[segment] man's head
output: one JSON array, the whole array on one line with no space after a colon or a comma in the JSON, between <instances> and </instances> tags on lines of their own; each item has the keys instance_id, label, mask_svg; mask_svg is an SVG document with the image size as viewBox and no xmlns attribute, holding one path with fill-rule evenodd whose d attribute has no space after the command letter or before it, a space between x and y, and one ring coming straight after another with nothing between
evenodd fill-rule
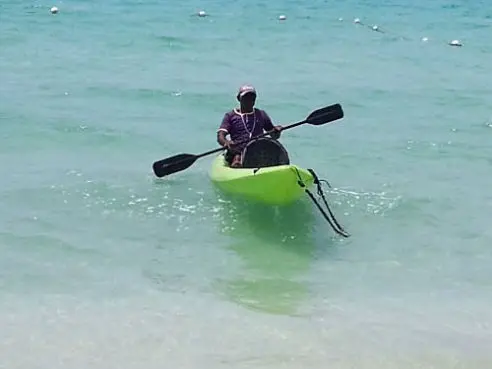
<instances>
[{"instance_id":1,"label":"man's head","mask_svg":"<svg viewBox=\"0 0 492 369\"><path fill-rule=\"evenodd\" d=\"M242 109L252 110L254 106L256 99L256 91L254 87L250 85L244 85L239 88L239 90L237 96L238 101L242 104L241 105Z\"/></svg>"}]
</instances>

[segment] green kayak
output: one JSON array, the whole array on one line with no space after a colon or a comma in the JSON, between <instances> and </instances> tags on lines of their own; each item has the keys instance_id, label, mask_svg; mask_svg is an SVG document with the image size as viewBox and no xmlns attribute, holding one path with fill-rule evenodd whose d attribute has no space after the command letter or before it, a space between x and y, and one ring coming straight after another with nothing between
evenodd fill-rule
<instances>
[{"instance_id":1,"label":"green kayak","mask_svg":"<svg viewBox=\"0 0 492 369\"><path fill-rule=\"evenodd\" d=\"M244 198L272 205L287 205L297 200L304 195L304 190L299 183L299 178L308 189L313 183L315 179L310 172L295 165L290 164L256 168L232 168L228 166L223 155L219 155L213 161L209 175L212 181L217 187L226 192L240 196Z\"/></svg>"}]
</instances>

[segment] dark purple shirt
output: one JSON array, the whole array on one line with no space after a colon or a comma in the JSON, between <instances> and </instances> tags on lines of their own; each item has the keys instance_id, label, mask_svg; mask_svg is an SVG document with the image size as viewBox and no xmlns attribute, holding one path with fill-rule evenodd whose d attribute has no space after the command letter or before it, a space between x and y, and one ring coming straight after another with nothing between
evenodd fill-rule
<instances>
[{"instance_id":1,"label":"dark purple shirt","mask_svg":"<svg viewBox=\"0 0 492 369\"><path fill-rule=\"evenodd\" d=\"M272 122L267 113L263 110L254 108L254 113L244 114L241 115L237 109L232 110L226 113L218 130L229 134L232 141L239 142L259 135L266 131L272 130L274 127ZM243 144L233 147L238 150L242 150L246 146L247 142Z\"/></svg>"}]
</instances>

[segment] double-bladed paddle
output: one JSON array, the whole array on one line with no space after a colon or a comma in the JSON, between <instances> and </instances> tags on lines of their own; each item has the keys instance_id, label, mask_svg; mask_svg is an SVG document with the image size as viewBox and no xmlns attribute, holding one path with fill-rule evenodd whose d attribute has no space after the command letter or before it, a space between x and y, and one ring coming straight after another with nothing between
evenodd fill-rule
<instances>
[{"instance_id":1,"label":"double-bladed paddle","mask_svg":"<svg viewBox=\"0 0 492 369\"><path fill-rule=\"evenodd\" d=\"M157 161L153 163L153 171L157 177L161 177L184 170L191 166L197 159L226 149L226 147L221 147L198 155L188 154L187 153L179 154ZM341 105L337 103L314 111L303 121L286 126L282 128L282 131L305 124L316 125L316 126L321 125L343 118L344 114ZM235 145L239 145L258 138L266 136L273 132L270 131L249 139L237 142Z\"/></svg>"}]
</instances>

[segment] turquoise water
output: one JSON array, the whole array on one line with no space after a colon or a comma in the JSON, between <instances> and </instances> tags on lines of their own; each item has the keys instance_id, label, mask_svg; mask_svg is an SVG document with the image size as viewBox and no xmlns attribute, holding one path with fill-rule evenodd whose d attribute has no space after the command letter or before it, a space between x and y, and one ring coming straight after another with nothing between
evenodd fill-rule
<instances>
[{"instance_id":1,"label":"turquoise water","mask_svg":"<svg viewBox=\"0 0 492 369\"><path fill-rule=\"evenodd\" d=\"M489 102L492 95L491 47L492 6L487 2L444 1L284 2L150 2L106 1L23 2L10 0L0 2L0 156L3 172L0 182L0 367L103 368L217 368L487 368L491 366L492 238L488 217L492 209L492 113ZM202 158L191 167L162 181L152 177L152 161L183 152L199 153L216 148L215 133L225 111L234 106L237 87L246 82L256 85L259 105L277 122L284 125L304 119L313 109L340 102L346 117L323 127L303 126L283 133L282 139L294 163L314 169L334 186L327 196L339 221L352 235L348 240L337 237L307 200L282 211L232 201L212 187L206 174L213 157ZM211 15L202 18L192 15L203 8ZM456 38L465 46L458 48L446 44ZM59 15L49 14L52 5L60 7ZM370 30L375 23L384 33ZM352 23L358 16L364 25Z\"/></svg>"}]
</instances>

